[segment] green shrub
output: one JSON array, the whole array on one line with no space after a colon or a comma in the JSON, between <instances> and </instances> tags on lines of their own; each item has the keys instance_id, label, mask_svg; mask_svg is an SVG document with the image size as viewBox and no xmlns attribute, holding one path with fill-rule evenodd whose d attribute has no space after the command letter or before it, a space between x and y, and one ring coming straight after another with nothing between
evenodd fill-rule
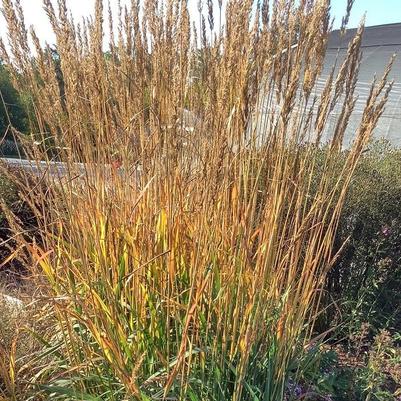
<instances>
[{"instance_id":1,"label":"green shrub","mask_svg":"<svg viewBox=\"0 0 401 401\"><path fill-rule=\"evenodd\" d=\"M0 272L1 278L6 281L18 279L26 270L23 252L15 252L18 242L20 236L27 236L34 237L37 230L37 221L31 208L20 194L20 189L16 183L17 178L22 179L21 171L15 168L10 169L3 165L0 167L0 265L2 265ZM26 179L29 179L27 175Z\"/></svg>"},{"instance_id":2,"label":"green shrub","mask_svg":"<svg viewBox=\"0 0 401 401\"><path fill-rule=\"evenodd\" d=\"M310 401L396 401L401 394L401 348L395 345L400 336L396 334L391 335L387 330L381 330L372 340L368 339L369 334L368 325L364 324L360 332L353 336L353 349L346 351L342 346L330 347L321 345L310 348L299 363L298 368L302 373L291 385L292 394L288 394L287 400L306 399Z\"/></svg>"},{"instance_id":3,"label":"green shrub","mask_svg":"<svg viewBox=\"0 0 401 401\"><path fill-rule=\"evenodd\" d=\"M336 307L331 307L325 317L325 328L333 325L333 318L344 323L349 334L358 330L363 322L368 322L375 331L388 327L399 331L401 327L401 294L399 290L401 283L401 151L394 148L384 141L373 142L365 154L355 172L341 217L336 239L336 251L340 250L346 240L347 242L327 278L326 287L327 303L335 302Z\"/></svg>"}]
</instances>

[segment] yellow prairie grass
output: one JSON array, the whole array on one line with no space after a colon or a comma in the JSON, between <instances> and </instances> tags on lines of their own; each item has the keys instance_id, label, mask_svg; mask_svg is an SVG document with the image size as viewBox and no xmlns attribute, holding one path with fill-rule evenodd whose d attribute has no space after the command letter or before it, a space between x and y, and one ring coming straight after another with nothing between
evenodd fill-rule
<instances>
[{"instance_id":1,"label":"yellow prairie grass","mask_svg":"<svg viewBox=\"0 0 401 401\"><path fill-rule=\"evenodd\" d=\"M71 399L73 393L80 399L107 399L254 400L275 401L284 399L287 383L299 355L310 341L319 307L320 290L332 260L332 245L341 208L353 171L383 109L388 94L387 75L373 84L355 139L339 175L334 177L336 159L355 100L355 82L360 61L361 26L337 72L331 73L322 96L314 98L313 89L322 68L330 26L329 1L269 1L229 0L224 15L214 16L211 4L200 15L200 29L192 28L186 0L132 2L130 7L120 8L117 18L109 11L110 41L106 52L104 41L103 1L97 0L94 19L74 23L63 0L57 2L58 13L50 0L43 1L57 39L55 47L41 46L33 28L30 33L36 51L32 55L19 3L3 0L11 51L1 44L2 56L19 89L30 93L36 117L32 124L32 141L25 139L27 155L48 164L41 178L49 184L24 191L41 220L41 242L27 244L31 257L46 279L43 291L53 299L51 310L62 353L59 368L43 374L44 391ZM323 153L322 141L333 107L339 103L341 111L334 135ZM62 177L49 173L52 159L64 162ZM225 21L219 28L214 20Z\"/></svg>"}]
</instances>

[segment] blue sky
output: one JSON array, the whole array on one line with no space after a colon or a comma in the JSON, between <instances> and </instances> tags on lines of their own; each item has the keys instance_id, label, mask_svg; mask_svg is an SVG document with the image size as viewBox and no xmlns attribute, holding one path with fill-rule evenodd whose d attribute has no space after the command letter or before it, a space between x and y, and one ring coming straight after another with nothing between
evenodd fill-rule
<instances>
[{"instance_id":1,"label":"blue sky","mask_svg":"<svg viewBox=\"0 0 401 401\"><path fill-rule=\"evenodd\" d=\"M362 17L366 11L367 13L366 26L397 22L401 22L401 0L355 0L355 2L350 20L349 27L357 27ZM43 11L42 6L42 0L20 0L25 13L26 23L27 26L34 25L40 40L52 42L54 38L51 32L51 28L46 16ZM66 0L76 20L91 13L95 0ZM345 12L347 0L332 0L332 14L335 18L335 23L334 27L338 28L341 23L341 19ZM191 13L196 13L198 0L187 0ZM0 12L0 36L4 37L6 33L4 21ZM116 10L117 0L110 0L113 9ZM127 4L130 0L121 0L122 4ZM108 0L103 0L106 5ZM218 0L213 0L216 4Z\"/></svg>"},{"instance_id":2,"label":"blue sky","mask_svg":"<svg viewBox=\"0 0 401 401\"><path fill-rule=\"evenodd\" d=\"M366 20L366 26L384 24L397 22L401 22L401 0L355 0L350 19L349 27L357 27L361 18L365 12L367 13ZM332 0L332 15L336 18L335 27L338 27L341 23L341 19L346 8L347 0Z\"/></svg>"}]
</instances>

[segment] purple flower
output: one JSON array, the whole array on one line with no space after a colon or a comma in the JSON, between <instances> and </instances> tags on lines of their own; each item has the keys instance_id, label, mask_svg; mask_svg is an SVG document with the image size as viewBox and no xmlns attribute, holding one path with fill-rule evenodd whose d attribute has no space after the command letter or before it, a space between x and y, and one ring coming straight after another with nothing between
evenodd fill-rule
<instances>
[{"instance_id":1,"label":"purple flower","mask_svg":"<svg viewBox=\"0 0 401 401\"><path fill-rule=\"evenodd\" d=\"M287 388L290 394L293 396L299 397L303 394L303 390L301 385L297 383L296 383L290 379L290 380L287 385Z\"/></svg>"},{"instance_id":2,"label":"purple flower","mask_svg":"<svg viewBox=\"0 0 401 401\"><path fill-rule=\"evenodd\" d=\"M386 237L388 237L391 233L391 227L387 225L384 225L381 230L381 233Z\"/></svg>"},{"instance_id":3,"label":"purple flower","mask_svg":"<svg viewBox=\"0 0 401 401\"><path fill-rule=\"evenodd\" d=\"M303 391L302 392L302 387L300 385L296 385L294 389L295 396L298 397L302 395Z\"/></svg>"}]
</instances>

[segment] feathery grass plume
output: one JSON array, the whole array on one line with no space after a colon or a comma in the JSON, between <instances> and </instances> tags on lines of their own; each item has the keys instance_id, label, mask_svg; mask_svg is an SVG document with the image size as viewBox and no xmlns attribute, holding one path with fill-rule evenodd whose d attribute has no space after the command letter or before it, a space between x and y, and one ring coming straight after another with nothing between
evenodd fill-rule
<instances>
[{"instance_id":1,"label":"feathery grass plume","mask_svg":"<svg viewBox=\"0 0 401 401\"><path fill-rule=\"evenodd\" d=\"M319 307L320 290L333 259L332 244L344 198L355 166L382 112L388 95L387 75L373 83L360 126L339 176L332 176L347 125L355 100L355 86L360 60L362 26L349 46L348 55L337 72L333 69L320 98L311 94L321 71L330 28L329 0L263 2L255 16L252 1L228 0L224 25L214 36L208 33L200 1L199 30L193 37L186 0L133 0L129 8L119 8L117 19L109 11L107 23L113 36L106 47L103 29L103 2L96 0L95 18L75 25L64 1L58 1L58 15L50 0L43 2L56 36L55 52L48 46L42 47L32 30L36 54L30 54L23 17L11 0L2 0L10 38L10 54L3 55L19 89L30 92L37 119L37 132L32 132L33 139L41 138L40 146L25 146L31 158L47 162L42 178L48 185L22 191L34 206L41 224L41 245L24 240L37 268L46 279L43 290L52 300L53 336L43 340L53 351L53 363L34 378L44 391L67 397L79 394L82 399L98 396L113 400L133 399L250 400L276 401L284 399L287 380L296 373L297 356L308 348ZM317 183L316 157L321 154L322 138L328 129L328 116L336 104L342 109ZM51 158L65 163L61 177L52 171ZM206 11L210 30L214 29L213 7L209 0Z\"/></svg>"}]
</instances>

